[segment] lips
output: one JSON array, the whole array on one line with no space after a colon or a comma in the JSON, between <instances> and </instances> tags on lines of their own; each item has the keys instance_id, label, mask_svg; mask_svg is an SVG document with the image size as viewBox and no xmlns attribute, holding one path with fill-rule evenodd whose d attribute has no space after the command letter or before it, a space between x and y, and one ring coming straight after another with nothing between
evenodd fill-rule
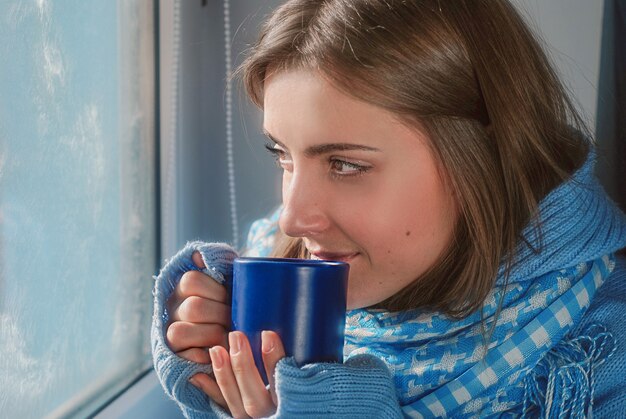
<instances>
[{"instance_id":1,"label":"lips","mask_svg":"<svg viewBox=\"0 0 626 419\"><path fill-rule=\"evenodd\" d=\"M313 251L309 250L312 257L312 259L333 261L348 262L355 258L358 254L358 252L349 253L337 252Z\"/></svg>"}]
</instances>

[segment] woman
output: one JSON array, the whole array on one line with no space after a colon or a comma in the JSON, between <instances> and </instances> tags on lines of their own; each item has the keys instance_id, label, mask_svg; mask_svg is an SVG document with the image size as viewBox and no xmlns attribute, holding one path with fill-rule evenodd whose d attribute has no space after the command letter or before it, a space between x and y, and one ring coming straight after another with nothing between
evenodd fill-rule
<instances>
[{"instance_id":1,"label":"woman","mask_svg":"<svg viewBox=\"0 0 626 419\"><path fill-rule=\"evenodd\" d=\"M299 417L305 416L398 417L529 415L612 416L626 411L626 397L621 392L622 376L616 372L626 361L622 342L626 332L616 316L626 308L624 261L613 254L626 245L626 221L593 178L594 153L584 127L542 51L514 8L507 1L467 0L451 1L291 0L274 12L240 71L251 99L264 110L264 129L283 174L283 205L272 218L253 225L250 248L254 254L341 260L351 263L344 365L314 364L300 369L284 356L279 336L264 332L262 351L271 386L266 390L252 363L247 340L240 332L229 332L228 300L222 284L235 253L223 244L190 243L163 270L157 280L153 342L155 367L166 391L178 401L188 418L216 415Z\"/></svg>"}]
</instances>

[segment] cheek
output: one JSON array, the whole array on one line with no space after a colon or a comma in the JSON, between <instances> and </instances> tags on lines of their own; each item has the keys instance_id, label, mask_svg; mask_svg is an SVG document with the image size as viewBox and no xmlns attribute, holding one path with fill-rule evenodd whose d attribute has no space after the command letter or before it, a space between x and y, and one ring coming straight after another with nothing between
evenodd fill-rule
<instances>
[{"instance_id":1,"label":"cheek","mask_svg":"<svg viewBox=\"0 0 626 419\"><path fill-rule=\"evenodd\" d=\"M451 198L439 184L435 184L428 188L424 188L409 195L396 194L388 197L380 202L378 207L366 212L372 214L370 218L371 232L369 239L372 253L372 258L383 259L384 263L395 266L397 270L419 270L428 268L424 264L432 265L451 239L456 212ZM410 267L415 264L421 267Z\"/></svg>"}]
</instances>

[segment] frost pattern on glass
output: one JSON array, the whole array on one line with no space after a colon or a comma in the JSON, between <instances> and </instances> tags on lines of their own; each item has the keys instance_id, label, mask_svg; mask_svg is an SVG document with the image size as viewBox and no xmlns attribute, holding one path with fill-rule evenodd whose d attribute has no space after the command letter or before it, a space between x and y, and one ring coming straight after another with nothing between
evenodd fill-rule
<instances>
[{"instance_id":1,"label":"frost pattern on glass","mask_svg":"<svg viewBox=\"0 0 626 419\"><path fill-rule=\"evenodd\" d=\"M0 286L0 411L3 417L35 417L71 415L110 392L149 364L148 334L151 310L151 274L155 268L154 137L152 107L145 107L153 88L139 77L141 54L138 23L121 27L133 18L134 2L58 2L39 0L0 3L0 53L5 59L0 74Z\"/></svg>"}]
</instances>

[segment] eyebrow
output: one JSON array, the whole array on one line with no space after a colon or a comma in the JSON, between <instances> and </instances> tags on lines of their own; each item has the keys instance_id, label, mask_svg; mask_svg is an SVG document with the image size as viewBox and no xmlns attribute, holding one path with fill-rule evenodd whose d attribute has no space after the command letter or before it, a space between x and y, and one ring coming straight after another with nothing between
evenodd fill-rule
<instances>
[{"instance_id":1,"label":"eyebrow","mask_svg":"<svg viewBox=\"0 0 626 419\"><path fill-rule=\"evenodd\" d=\"M304 150L304 154L308 157L313 157L337 151L347 151L358 150L365 151L380 152L381 150L377 148L359 144L345 143L325 143L323 144L313 145ZM273 142L286 149L289 149L284 144L275 138L267 131L263 129L264 135Z\"/></svg>"}]
</instances>

